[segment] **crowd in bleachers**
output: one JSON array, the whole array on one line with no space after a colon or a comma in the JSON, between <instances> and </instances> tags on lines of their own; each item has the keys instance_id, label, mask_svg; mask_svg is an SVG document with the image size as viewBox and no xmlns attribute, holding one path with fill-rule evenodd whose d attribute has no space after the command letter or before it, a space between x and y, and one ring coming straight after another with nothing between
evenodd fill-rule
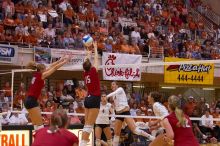
<instances>
[{"instance_id":1,"label":"crowd in bleachers","mask_svg":"<svg viewBox=\"0 0 220 146\"><path fill-rule=\"evenodd\" d=\"M210 103L205 102L205 97L199 97L195 98L191 96L187 97L183 97L182 95L178 95L182 100L183 105L182 108L186 114L192 117L199 117L202 119L199 121L193 121L193 129L195 134L200 142L201 143L220 141L220 122L213 121L213 118L220 118L220 101L219 99ZM53 112L55 109L60 108L65 109L69 113L84 113L84 99L86 95L86 91L82 83L74 82L70 80L63 82L59 82L56 87L50 86L49 89L45 88L42 91L39 101L41 108L43 112ZM11 97L10 86L7 82L1 91L0 102L0 108L2 112L7 112L9 113L3 116L2 125L12 125L16 124L21 125L25 125L31 123L30 119L29 119L23 106L23 101L26 95L26 89L23 83L21 83L20 87L15 93L13 102L14 106L14 110L20 110L24 111L20 113L11 113L7 111L10 111ZM132 116L154 116L152 105L149 104L148 99L148 92L143 95L137 92L131 93L125 90L128 98L130 108L130 112ZM148 123L155 119L151 119L137 118L135 121L137 126L144 130L148 130ZM70 124L84 124L84 118L85 117L81 116L69 115ZM129 138L129 132L125 124L125 128L122 132L121 138L128 142L126 139ZM44 124L48 125L50 121L50 114L43 115ZM161 101L168 109L167 98L163 97ZM106 85L102 85L102 91L108 93L109 91ZM137 139L141 139L141 137L134 137L133 141L128 141L133 142ZM111 118L112 127L114 124L114 118ZM154 128L147 132L153 132ZM109 102L114 106L111 100Z\"/></svg>"},{"instance_id":2,"label":"crowd in bleachers","mask_svg":"<svg viewBox=\"0 0 220 146\"><path fill-rule=\"evenodd\" d=\"M200 59L216 59L220 58L219 53L219 28L216 28L216 33L209 33L205 28L204 22L199 18L194 18L190 10L190 6L194 8L203 6L199 0L192 1L190 0L178 0L174 1L170 0L117 0L48 0L2 0L0 31L0 42L12 42L57 48L68 49L84 49L82 38L85 34L91 34L94 39L98 42L98 47L99 51L131 53L144 54L150 54L154 57L169 56L185 58Z\"/></svg>"}]
</instances>

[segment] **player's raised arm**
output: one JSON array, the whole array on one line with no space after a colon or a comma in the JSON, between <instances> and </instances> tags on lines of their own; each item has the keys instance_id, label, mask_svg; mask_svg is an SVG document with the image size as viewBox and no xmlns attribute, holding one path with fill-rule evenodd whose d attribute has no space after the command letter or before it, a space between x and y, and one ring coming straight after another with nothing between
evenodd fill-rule
<instances>
[{"instance_id":1,"label":"player's raised arm","mask_svg":"<svg viewBox=\"0 0 220 146\"><path fill-rule=\"evenodd\" d=\"M98 66L99 68L98 61L98 55L97 46L97 42L93 42L94 52L94 66L98 72Z\"/></svg>"},{"instance_id":2,"label":"player's raised arm","mask_svg":"<svg viewBox=\"0 0 220 146\"><path fill-rule=\"evenodd\" d=\"M49 67L44 73L43 71L42 78L43 79L44 79L51 75L53 73L65 64L69 61L69 58L68 59L67 57L63 59L62 57L61 59L56 62L58 63L54 63L54 65Z\"/></svg>"}]
</instances>

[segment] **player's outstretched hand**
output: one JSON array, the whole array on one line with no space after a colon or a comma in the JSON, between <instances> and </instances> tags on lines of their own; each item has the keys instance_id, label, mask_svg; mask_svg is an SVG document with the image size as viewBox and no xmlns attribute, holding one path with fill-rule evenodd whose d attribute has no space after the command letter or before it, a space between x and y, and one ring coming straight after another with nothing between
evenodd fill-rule
<instances>
[{"instance_id":1,"label":"player's outstretched hand","mask_svg":"<svg viewBox=\"0 0 220 146\"><path fill-rule=\"evenodd\" d=\"M93 45L94 49L97 49L97 42L95 41L94 40Z\"/></svg>"}]
</instances>

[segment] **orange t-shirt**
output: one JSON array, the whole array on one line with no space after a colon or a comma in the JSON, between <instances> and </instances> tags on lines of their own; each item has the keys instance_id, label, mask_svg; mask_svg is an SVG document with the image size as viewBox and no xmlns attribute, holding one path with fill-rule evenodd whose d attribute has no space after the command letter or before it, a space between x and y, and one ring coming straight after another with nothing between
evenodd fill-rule
<instances>
[{"instance_id":1,"label":"orange t-shirt","mask_svg":"<svg viewBox=\"0 0 220 146\"><path fill-rule=\"evenodd\" d=\"M72 19L72 18L74 15L74 11L70 9L67 9L64 13L64 14L68 19Z\"/></svg>"}]
</instances>

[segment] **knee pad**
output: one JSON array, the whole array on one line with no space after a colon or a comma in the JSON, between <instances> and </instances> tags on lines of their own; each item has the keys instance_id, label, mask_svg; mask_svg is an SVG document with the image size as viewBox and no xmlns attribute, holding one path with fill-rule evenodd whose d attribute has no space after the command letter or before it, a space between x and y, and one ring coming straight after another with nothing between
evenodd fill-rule
<instances>
[{"instance_id":1,"label":"knee pad","mask_svg":"<svg viewBox=\"0 0 220 146\"><path fill-rule=\"evenodd\" d=\"M113 139L113 146L118 146L119 144L120 137L115 135Z\"/></svg>"},{"instance_id":2,"label":"knee pad","mask_svg":"<svg viewBox=\"0 0 220 146\"><path fill-rule=\"evenodd\" d=\"M96 145L97 146L101 146L101 140L100 139L96 139L95 143Z\"/></svg>"},{"instance_id":3,"label":"knee pad","mask_svg":"<svg viewBox=\"0 0 220 146\"><path fill-rule=\"evenodd\" d=\"M110 139L108 140L107 141L108 146L112 146L112 139Z\"/></svg>"},{"instance_id":4,"label":"knee pad","mask_svg":"<svg viewBox=\"0 0 220 146\"><path fill-rule=\"evenodd\" d=\"M90 134L93 130L93 125L84 125L83 132L86 132Z\"/></svg>"}]
</instances>

